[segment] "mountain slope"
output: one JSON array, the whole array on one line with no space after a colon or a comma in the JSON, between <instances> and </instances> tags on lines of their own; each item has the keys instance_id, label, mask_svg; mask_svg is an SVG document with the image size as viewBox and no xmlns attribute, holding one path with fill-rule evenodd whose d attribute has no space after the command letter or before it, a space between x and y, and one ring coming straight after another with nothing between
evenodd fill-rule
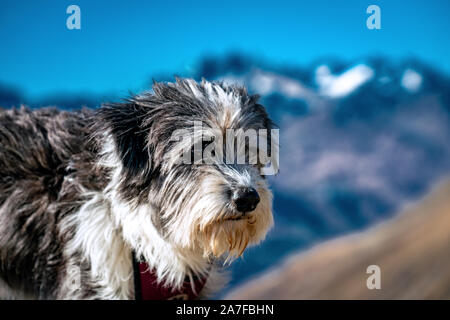
<instances>
[{"instance_id":1,"label":"mountain slope","mask_svg":"<svg viewBox=\"0 0 450 320\"><path fill-rule=\"evenodd\" d=\"M437 188L421 202L411 207L394 219L379 225L365 232L330 241L316 247L304 253L292 256L280 267L236 289L227 296L228 299L450 299L450 181ZM381 290L368 290L365 281L371 275L366 273L366 268L370 265L378 265L381 270Z\"/></svg>"}]
</instances>

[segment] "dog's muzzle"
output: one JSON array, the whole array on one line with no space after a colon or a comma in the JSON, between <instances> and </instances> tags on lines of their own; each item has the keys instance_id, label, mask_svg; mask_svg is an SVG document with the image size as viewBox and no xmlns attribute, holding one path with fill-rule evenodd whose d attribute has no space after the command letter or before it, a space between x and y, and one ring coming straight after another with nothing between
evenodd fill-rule
<instances>
[{"instance_id":1,"label":"dog's muzzle","mask_svg":"<svg viewBox=\"0 0 450 320\"><path fill-rule=\"evenodd\" d=\"M232 200L236 208L236 210L244 214L255 210L257 206L260 201L259 195L255 189L245 187L247 188L240 188L235 191L233 195Z\"/></svg>"}]
</instances>

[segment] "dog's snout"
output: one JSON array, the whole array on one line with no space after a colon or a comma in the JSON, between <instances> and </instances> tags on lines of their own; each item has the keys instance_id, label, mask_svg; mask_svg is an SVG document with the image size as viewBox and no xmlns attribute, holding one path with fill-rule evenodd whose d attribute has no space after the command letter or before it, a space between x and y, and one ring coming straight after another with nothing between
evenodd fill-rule
<instances>
[{"instance_id":1,"label":"dog's snout","mask_svg":"<svg viewBox=\"0 0 450 320\"><path fill-rule=\"evenodd\" d=\"M256 207L260 201L260 199L259 195L255 189L251 188L239 188L241 189L236 190L233 195L233 199L232 199L236 207L237 211L244 213L253 211Z\"/></svg>"}]
</instances>

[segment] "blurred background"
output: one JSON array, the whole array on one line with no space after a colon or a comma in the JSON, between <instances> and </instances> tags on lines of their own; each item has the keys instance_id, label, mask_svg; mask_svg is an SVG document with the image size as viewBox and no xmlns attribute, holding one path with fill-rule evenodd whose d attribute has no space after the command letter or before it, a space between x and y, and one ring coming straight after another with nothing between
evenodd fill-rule
<instances>
[{"instance_id":1,"label":"blurred background","mask_svg":"<svg viewBox=\"0 0 450 320\"><path fill-rule=\"evenodd\" d=\"M151 80L170 81L177 76L242 83L253 93L259 93L263 104L280 128L280 174L269 179L274 193L275 226L263 244L250 250L230 267L233 282L216 297L249 298L450 298L450 190L446 181L450 171L450 80L449 1L356 0L276 1L86 1L19 0L2 2L0 6L0 106L8 108L25 104L35 108L51 105L64 109L76 109L85 106L94 108L106 101L115 101L150 88ZM372 264L381 266L382 289L373 291L366 288L366 267ZM81 8L81 30L68 30L66 8L74 3ZM381 8L381 29L368 30L366 8L374 3Z\"/></svg>"}]
</instances>

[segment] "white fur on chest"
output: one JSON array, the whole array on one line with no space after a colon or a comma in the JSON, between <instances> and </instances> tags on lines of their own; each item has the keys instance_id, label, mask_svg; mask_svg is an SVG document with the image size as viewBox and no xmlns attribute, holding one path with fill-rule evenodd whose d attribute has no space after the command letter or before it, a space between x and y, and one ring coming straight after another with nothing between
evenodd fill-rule
<instances>
[{"instance_id":1,"label":"white fur on chest","mask_svg":"<svg viewBox=\"0 0 450 320\"><path fill-rule=\"evenodd\" d=\"M92 192L88 190L80 190L86 202L80 207L79 211L64 222L63 228L70 227L76 230L74 238L70 240L65 250L65 254L73 268L79 266L81 261L75 261L73 257L77 257L76 253L81 253L82 259L91 266L89 284L100 288L92 298L97 299L134 299L134 285L132 261L132 252L143 259L156 274L158 281L175 289L181 288L186 277L193 279L193 275L207 276L207 282L202 292L201 297L216 291L227 282L227 275L221 272L201 253L182 248L176 247L163 238L152 223L152 215L158 214L150 204L136 205L123 201L117 188L122 177L122 166L115 151L115 147L110 136L106 133L100 165L111 169L110 182L102 192ZM61 292L68 292L67 298L79 298L79 290L72 284L77 283L76 275L67 274L63 286L68 287Z\"/></svg>"}]
</instances>

